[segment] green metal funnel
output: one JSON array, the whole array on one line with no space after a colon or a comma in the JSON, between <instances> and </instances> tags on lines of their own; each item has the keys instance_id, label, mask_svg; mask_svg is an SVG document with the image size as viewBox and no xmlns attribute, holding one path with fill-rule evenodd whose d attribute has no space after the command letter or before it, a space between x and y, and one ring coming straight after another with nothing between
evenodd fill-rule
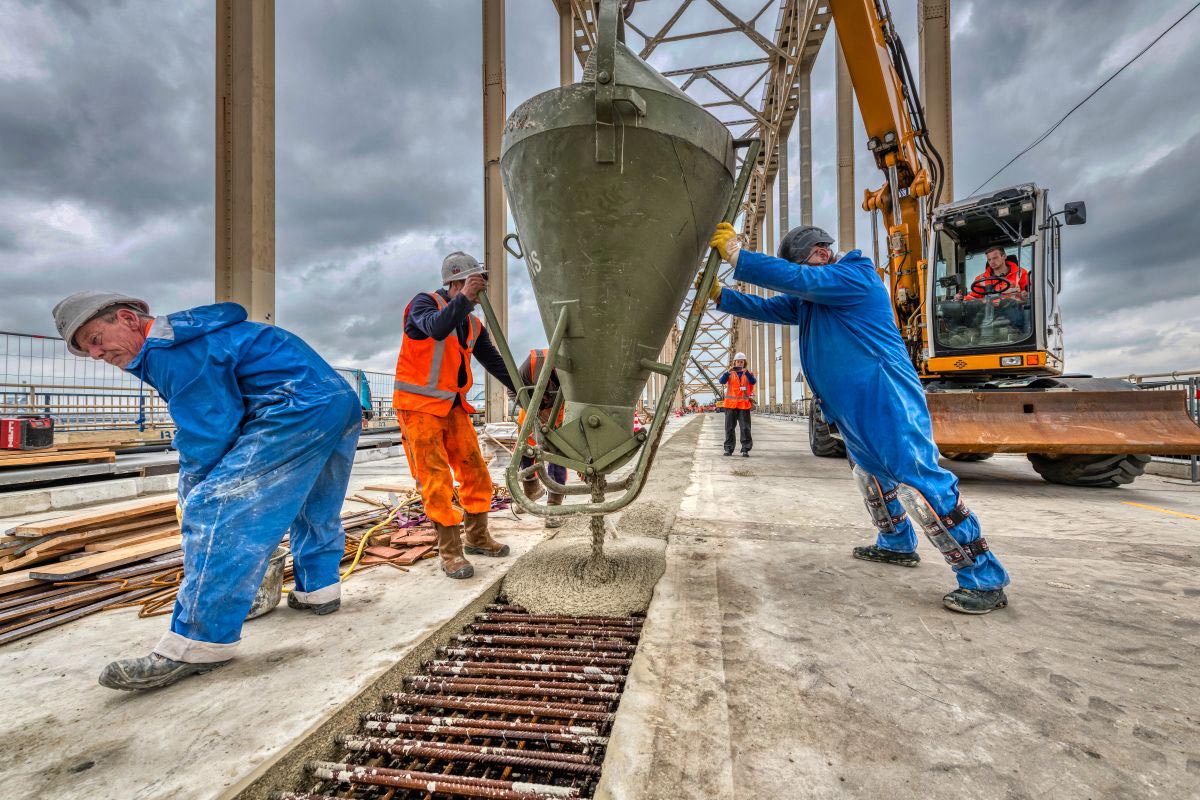
<instances>
[{"instance_id":1,"label":"green metal funnel","mask_svg":"<svg viewBox=\"0 0 1200 800\"><path fill-rule=\"evenodd\" d=\"M632 436L632 412L650 374L644 363L656 361L698 268L714 226L724 217L733 190L735 163L732 139L726 127L620 42L617 3L605 1L598 16L598 43L582 82L539 94L519 106L508 119L503 136L501 172L548 340L563 309L567 309L566 330L555 361L566 404L564 423L547 438L547 449L607 473L629 459L641 441Z\"/></svg>"}]
</instances>

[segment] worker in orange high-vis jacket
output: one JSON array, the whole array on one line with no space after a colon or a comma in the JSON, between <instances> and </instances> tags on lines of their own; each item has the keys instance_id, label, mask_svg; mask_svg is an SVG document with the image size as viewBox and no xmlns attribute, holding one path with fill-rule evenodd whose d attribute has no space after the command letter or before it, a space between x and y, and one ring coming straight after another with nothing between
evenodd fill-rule
<instances>
[{"instance_id":1,"label":"worker in orange high-vis jacket","mask_svg":"<svg viewBox=\"0 0 1200 800\"><path fill-rule=\"evenodd\" d=\"M529 355L518 369L518 374L525 385L533 386L538 381L548 353L548 348L531 349ZM540 424L549 424L551 411L561 389L556 371L552 371L538 413ZM540 498L544 491L541 480L535 475L523 481L523 489L531 501ZM547 463L547 472L551 479L563 485L567 482L567 468L559 464ZM547 496L547 505L562 505L565 495L551 490ZM565 520L561 517L547 516L544 525L549 529L561 527ZM532 458L523 456L520 463L521 470L526 469L536 463ZM537 447L537 429L528 438L526 444ZM526 408L520 408L518 426L523 425L526 417ZM560 407L556 425L561 425L565 415L565 407ZM510 398L516 399L516 394L510 391Z\"/></svg>"},{"instance_id":2,"label":"worker in orange high-vis jacket","mask_svg":"<svg viewBox=\"0 0 1200 800\"><path fill-rule=\"evenodd\" d=\"M404 311L404 333L396 369L393 402L401 425L404 448L428 516L436 528L443 572L452 578L470 578L474 570L463 554L499 557L509 554L509 547L492 539L487 526L493 491L492 482L469 416L474 410L465 399L472 386L471 356L507 388L513 389L501 357L480 320L471 313L487 283L485 266L466 253L456 251L445 258L441 272L443 288L414 296ZM460 501L466 517L453 504L455 480L461 485Z\"/></svg>"},{"instance_id":3,"label":"worker in orange high-vis jacket","mask_svg":"<svg viewBox=\"0 0 1200 800\"><path fill-rule=\"evenodd\" d=\"M746 368L747 359L744 353L739 352L735 354L732 368L721 375L718 381L727 388L722 404L725 415L725 427L724 456L732 456L736 443L736 435L740 433L742 457L748 457L753 444L751 432L751 419L752 397L757 380L755 375Z\"/></svg>"}]
</instances>

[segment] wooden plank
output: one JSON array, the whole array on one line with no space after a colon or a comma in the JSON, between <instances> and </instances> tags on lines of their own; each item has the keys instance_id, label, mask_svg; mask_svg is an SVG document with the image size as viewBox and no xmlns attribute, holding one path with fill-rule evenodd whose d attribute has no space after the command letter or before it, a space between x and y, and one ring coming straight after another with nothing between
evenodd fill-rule
<instances>
[{"instance_id":1,"label":"wooden plank","mask_svg":"<svg viewBox=\"0 0 1200 800\"><path fill-rule=\"evenodd\" d=\"M28 540L37 544L29 548L27 553L3 562L0 566L0 572L7 572L44 561L49 558L73 552L80 549L87 550L86 545L93 542L105 541L114 534L108 528L76 533L54 534L35 540ZM171 530L177 531L178 525L172 521L166 523L160 522L147 527L145 522L140 522L133 526L135 531L140 533L150 530L166 531ZM117 526L123 529L132 526Z\"/></svg>"},{"instance_id":2,"label":"wooden plank","mask_svg":"<svg viewBox=\"0 0 1200 800\"><path fill-rule=\"evenodd\" d=\"M415 486L404 486L396 484L377 484L364 487L364 491L372 491L387 492L399 494L406 494L414 490Z\"/></svg>"},{"instance_id":3,"label":"wooden plank","mask_svg":"<svg viewBox=\"0 0 1200 800\"><path fill-rule=\"evenodd\" d=\"M113 521L129 522L131 517L173 511L178 499L173 495L168 498L144 498L113 504L100 508L46 520L19 525L11 531L17 536L43 536L50 533L63 532Z\"/></svg>"},{"instance_id":4,"label":"wooden plank","mask_svg":"<svg viewBox=\"0 0 1200 800\"><path fill-rule=\"evenodd\" d=\"M18 457L8 456L0 456L0 469L34 466L57 463L102 462L112 462L117 458L111 450L80 450L76 451L39 453L39 451L25 451L31 454Z\"/></svg>"},{"instance_id":5,"label":"wooden plank","mask_svg":"<svg viewBox=\"0 0 1200 800\"><path fill-rule=\"evenodd\" d=\"M172 523L160 527L152 528L142 532L129 533L86 544L83 549L86 553L101 552L107 552L130 545L137 544L179 534L179 529L176 524Z\"/></svg>"},{"instance_id":6,"label":"wooden plank","mask_svg":"<svg viewBox=\"0 0 1200 800\"><path fill-rule=\"evenodd\" d=\"M18 591L36 586L43 585L42 581L31 578L28 571L1 576L0 579L0 595Z\"/></svg>"},{"instance_id":7,"label":"wooden plank","mask_svg":"<svg viewBox=\"0 0 1200 800\"><path fill-rule=\"evenodd\" d=\"M73 580L97 572L170 552L181 547L182 536L172 536L167 538L122 548L106 553L99 553L62 563L40 566L30 570L29 577L45 581Z\"/></svg>"}]
</instances>

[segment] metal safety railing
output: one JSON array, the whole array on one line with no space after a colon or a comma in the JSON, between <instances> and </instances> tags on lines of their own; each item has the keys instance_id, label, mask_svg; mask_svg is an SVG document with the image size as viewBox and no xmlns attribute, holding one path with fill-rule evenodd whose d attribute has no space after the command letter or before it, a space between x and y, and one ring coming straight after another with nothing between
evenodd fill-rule
<instances>
[{"instance_id":1,"label":"metal safety railing","mask_svg":"<svg viewBox=\"0 0 1200 800\"><path fill-rule=\"evenodd\" d=\"M1155 373L1127 376L1127 380L1137 385L1143 390L1183 390L1186 395L1186 404L1187 412L1193 422L1200 426L1200 370L1187 370L1164 373ZM1154 461L1187 466L1192 483L1200 483L1200 454L1193 454L1189 456L1164 456L1151 454Z\"/></svg>"},{"instance_id":2,"label":"metal safety railing","mask_svg":"<svg viewBox=\"0 0 1200 800\"><path fill-rule=\"evenodd\" d=\"M55 418L55 430L62 432L102 431L158 431L166 435L175 428L166 404L155 390L127 372L104 362L73 355L60 338L7 332L0 332L0 414L32 413L49 414ZM360 373L369 385L374 426L386 426L396 421L392 401L393 376L385 372L338 366L337 371L358 392Z\"/></svg>"}]
</instances>

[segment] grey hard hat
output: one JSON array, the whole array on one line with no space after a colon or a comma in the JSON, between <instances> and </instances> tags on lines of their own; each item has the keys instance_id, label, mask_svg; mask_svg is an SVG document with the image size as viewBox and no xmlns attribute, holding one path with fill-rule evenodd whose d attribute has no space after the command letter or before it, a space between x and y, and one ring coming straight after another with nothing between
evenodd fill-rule
<instances>
[{"instance_id":1,"label":"grey hard hat","mask_svg":"<svg viewBox=\"0 0 1200 800\"><path fill-rule=\"evenodd\" d=\"M485 266L472 256L460 250L450 254L444 259L441 270L443 285L449 284L453 281L462 280L473 275L481 274L486 275L487 271Z\"/></svg>"},{"instance_id":2,"label":"grey hard hat","mask_svg":"<svg viewBox=\"0 0 1200 800\"><path fill-rule=\"evenodd\" d=\"M778 257L787 261L798 264L805 264L813 247L819 245L832 245L835 240L824 230L815 226L800 226L790 230L781 240L777 253Z\"/></svg>"},{"instance_id":3,"label":"grey hard hat","mask_svg":"<svg viewBox=\"0 0 1200 800\"><path fill-rule=\"evenodd\" d=\"M70 352L78 356L88 357L87 352L77 347L74 341L74 337L78 329L97 316L101 311L114 305L126 305L139 310L144 314L149 314L149 305L145 300L118 293L89 290L73 294L60 301L54 308L52 313L58 333L65 341Z\"/></svg>"}]
</instances>

